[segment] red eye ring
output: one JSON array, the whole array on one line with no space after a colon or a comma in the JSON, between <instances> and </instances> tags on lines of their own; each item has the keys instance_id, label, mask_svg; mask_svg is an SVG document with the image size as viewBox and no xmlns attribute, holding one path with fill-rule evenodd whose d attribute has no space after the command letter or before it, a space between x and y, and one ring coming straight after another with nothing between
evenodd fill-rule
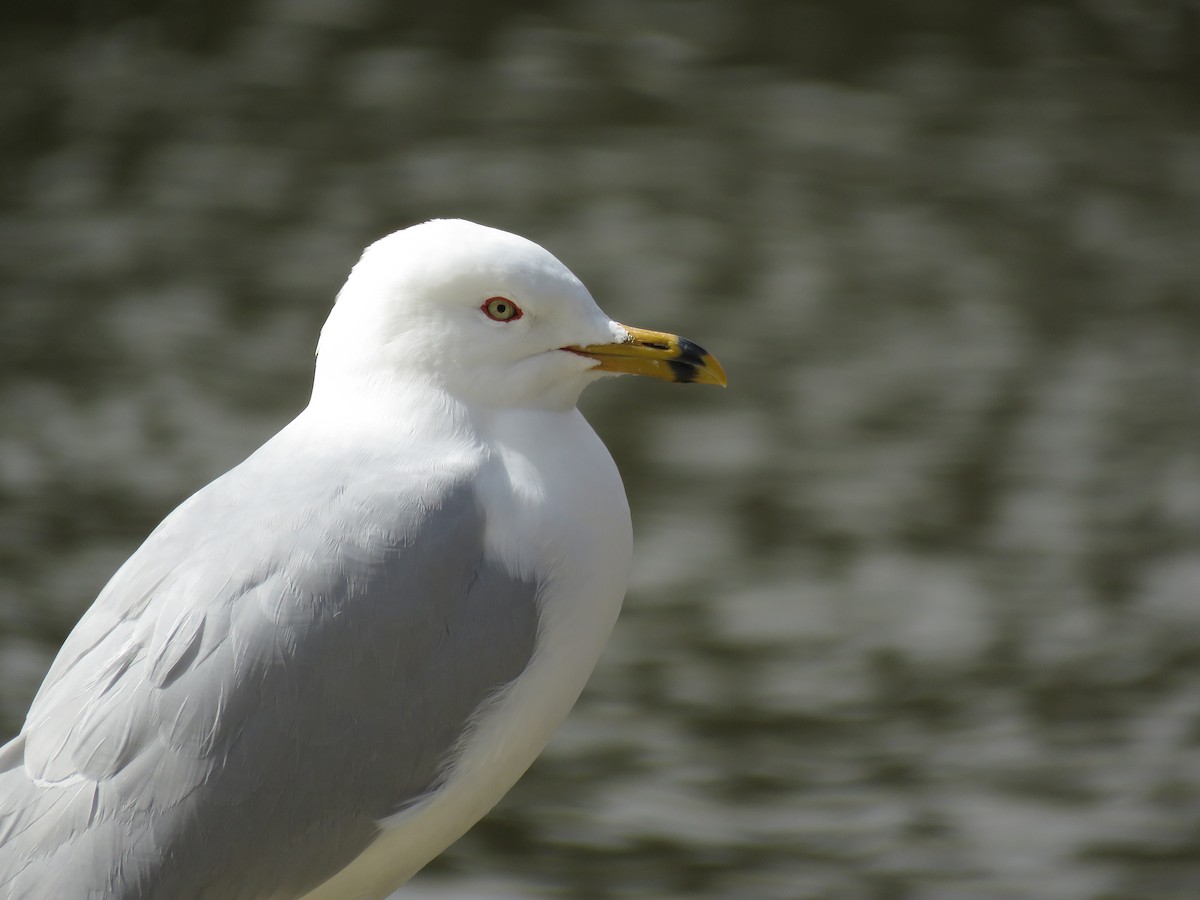
<instances>
[{"instance_id":1,"label":"red eye ring","mask_svg":"<svg viewBox=\"0 0 1200 900\"><path fill-rule=\"evenodd\" d=\"M497 296L487 299L481 306L482 311L492 320L505 323L514 321L522 317L523 312L514 302L504 297Z\"/></svg>"}]
</instances>

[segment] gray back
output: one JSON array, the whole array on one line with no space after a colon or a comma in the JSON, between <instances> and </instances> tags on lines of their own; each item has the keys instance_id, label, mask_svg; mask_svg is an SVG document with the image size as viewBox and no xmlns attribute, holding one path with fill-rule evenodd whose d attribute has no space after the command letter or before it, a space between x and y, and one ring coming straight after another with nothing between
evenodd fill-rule
<instances>
[{"instance_id":1,"label":"gray back","mask_svg":"<svg viewBox=\"0 0 1200 900\"><path fill-rule=\"evenodd\" d=\"M31 709L23 734L0 752L0 897L286 897L304 893L349 863L378 833L376 822L437 788L440 771L471 715L492 693L521 673L532 656L537 629L536 585L510 576L483 555L483 517L466 476L418 484L404 460L329 453L314 458L285 431L250 459L197 494L167 518L110 582L67 640Z\"/></svg>"}]
</instances>

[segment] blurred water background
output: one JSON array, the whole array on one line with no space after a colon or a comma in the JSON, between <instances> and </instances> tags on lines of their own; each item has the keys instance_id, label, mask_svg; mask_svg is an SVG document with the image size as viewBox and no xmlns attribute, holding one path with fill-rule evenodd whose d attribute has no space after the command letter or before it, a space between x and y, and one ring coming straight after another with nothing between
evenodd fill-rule
<instances>
[{"instance_id":1,"label":"blurred water background","mask_svg":"<svg viewBox=\"0 0 1200 900\"><path fill-rule=\"evenodd\" d=\"M614 318L686 334L716 352L731 377L727 392L621 381L591 389L584 407L618 459L631 495L638 546L633 588L612 643L583 700L546 754L497 810L401 893L432 898L1179 898L1200 898L1200 9L1195 2L584 0L556 2L241 0L55 2L0 12L0 738L14 732L58 644L115 568L176 503L251 451L306 403L317 331L357 251L378 235L432 216L464 216L533 237L570 265Z\"/></svg>"}]
</instances>

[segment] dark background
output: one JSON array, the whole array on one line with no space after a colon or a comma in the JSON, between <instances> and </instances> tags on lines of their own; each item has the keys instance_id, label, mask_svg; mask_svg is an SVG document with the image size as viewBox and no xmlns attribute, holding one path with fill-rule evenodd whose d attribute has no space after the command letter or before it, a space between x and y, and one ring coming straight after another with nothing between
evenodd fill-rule
<instances>
[{"instance_id":1,"label":"dark background","mask_svg":"<svg viewBox=\"0 0 1200 900\"><path fill-rule=\"evenodd\" d=\"M727 392L622 382L591 389L583 405L622 466L636 519L637 563L627 608L591 686L555 742L499 809L413 882L407 897L1193 899L1200 895L1200 14L1196 2L837 2L452 2L180 2L7 4L0 14L0 736L14 732L58 644L113 570L172 506L250 451L305 404L318 328L359 249L381 234L432 216L464 216L530 236L564 259L616 319L687 334L719 355L732 382Z\"/></svg>"}]
</instances>

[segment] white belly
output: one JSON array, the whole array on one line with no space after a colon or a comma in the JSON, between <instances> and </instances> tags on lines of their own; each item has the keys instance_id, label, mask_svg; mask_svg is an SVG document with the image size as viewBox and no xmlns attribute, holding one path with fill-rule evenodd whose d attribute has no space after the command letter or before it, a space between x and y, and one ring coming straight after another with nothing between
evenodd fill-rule
<instances>
[{"instance_id":1,"label":"white belly","mask_svg":"<svg viewBox=\"0 0 1200 900\"><path fill-rule=\"evenodd\" d=\"M606 450L577 411L571 413L511 412L490 427L500 457L494 478L488 478L481 496L489 524L486 539L489 556L501 560L515 572L535 573L542 585L537 646L527 670L476 714L442 787L428 798L380 824L384 831L353 863L306 896L305 900L372 900L386 896L460 836L499 801L535 759L576 700L597 661L618 614L628 581L631 541L628 509L619 476ZM544 447L523 438L540 431L529 418L547 415L571 417L565 429L569 439Z\"/></svg>"}]
</instances>

